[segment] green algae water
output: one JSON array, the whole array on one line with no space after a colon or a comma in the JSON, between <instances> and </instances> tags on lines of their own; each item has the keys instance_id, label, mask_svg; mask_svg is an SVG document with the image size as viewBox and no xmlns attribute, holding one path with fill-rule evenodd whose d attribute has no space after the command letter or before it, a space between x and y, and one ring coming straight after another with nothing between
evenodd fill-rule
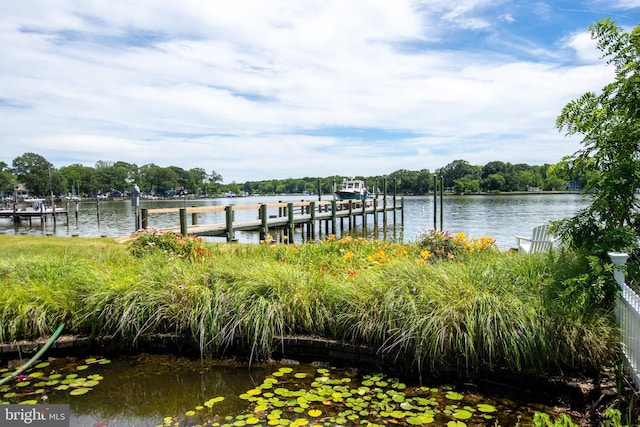
<instances>
[{"instance_id":1,"label":"green algae water","mask_svg":"<svg viewBox=\"0 0 640 427\"><path fill-rule=\"evenodd\" d=\"M450 385L422 385L396 379L380 373L367 373L352 369L341 369L302 364L286 366L275 363L253 365L250 369L246 364L226 361L142 354L134 356L121 356L108 360L97 358L75 360L67 358L44 363L20 379L23 383L39 379L40 389L27 386L13 388L19 392L4 391L3 403L34 402L46 397L46 402L70 404L70 427L240 426L253 425L325 426L340 425L422 425L449 426L500 425L505 426L530 424L535 410L546 411L544 407L495 396L487 396ZM53 376L72 376L71 388L62 386L46 388L42 379ZM86 381L85 375L97 381Z\"/></svg>"}]
</instances>

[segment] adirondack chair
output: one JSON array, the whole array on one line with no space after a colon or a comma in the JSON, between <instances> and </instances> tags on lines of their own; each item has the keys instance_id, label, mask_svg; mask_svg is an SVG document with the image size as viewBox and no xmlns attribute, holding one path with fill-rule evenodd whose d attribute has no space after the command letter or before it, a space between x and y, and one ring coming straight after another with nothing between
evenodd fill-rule
<instances>
[{"instance_id":1,"label":"adirondack chair","mask_svg":"<svg viewBox=\"0 0 640 427\"><path fill-rule=\"evenodd\" d=\"M538 253L551 250L556 239L551 236L549 232L549 226L547 224L536 226L533 230L532 237L529 238L520 236L516 236L518 250L528 254Z\"/></svg>"}]
</instances>

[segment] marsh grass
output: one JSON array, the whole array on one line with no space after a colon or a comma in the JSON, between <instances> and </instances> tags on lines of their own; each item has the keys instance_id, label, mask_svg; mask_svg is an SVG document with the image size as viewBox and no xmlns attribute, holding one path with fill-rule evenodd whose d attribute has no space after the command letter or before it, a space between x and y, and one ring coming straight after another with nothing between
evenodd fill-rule
<instances>
[{"instance_id":1,"label":"marsh grass","mask_svg":"<svg viewBox=\"0 0 640 427\"><path fill-rule=\"evenodd\" d=\"M269 356L277 336L291 334L305 334L372 346L382 353L434 371L457 371L467 374L503 368L516 372L550 373L563 369L594 369L615 358L616 331L609 307L574 298L566 289L566 283L576 274L575 257L569 253L529 256L499 252L488 246L460 245L467 248L451 257L431 258L423 245L391 243L348 238L303 245L238 245L204 244L206 256L179 258L158 250L134 255L123 245L104 239L41 238L24 236L0 236L0 342L49 334L64 319L68 332L92 335L109 335L130 344L146 334L169 333L189 337L199 344L202 354L214 355L239 346L248 351L252 358Z\"/></svg>"}]
</instances>

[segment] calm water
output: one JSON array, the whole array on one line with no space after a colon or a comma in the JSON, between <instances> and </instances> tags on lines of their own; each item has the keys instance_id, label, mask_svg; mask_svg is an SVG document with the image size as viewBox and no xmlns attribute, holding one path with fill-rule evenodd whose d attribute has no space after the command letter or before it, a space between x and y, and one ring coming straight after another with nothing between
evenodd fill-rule
<instances>
[{"instance_id":1,"label":"calm water","mask_svg":"<svg viewBox=\"0 0 640 427\"><path fill-rule=\"evenodd\" d=\"M577 194L533 194L529 195L464 196L445 196L443 202L444 229L453 233L464 232L471 237L493 236L501 249L508 249L514 245L516 235L528 236L536 225L574 215L589 204L588 198ZM69 220L61 216L55 225L50 221L40 224L40 220L15 224L9 219L0 219L0 233L15 234L96 237L121 237L131 234L135 229L135 208L130 201L83 201L78 204L76 219L74 203L69 205ZM382 228L382 215L379 215L379 225L376 236L370 215L366 236L407 242L414 241L420 232L434 228L434 201L432 196L405 197L404 225L400 224L400 215L396 214L398 224L394 226L393 214L389 212L387 226ZM141 208L148 208L242 204L251 204L318 200L317 198L296 196L271 196L267 197L228 198L187 200L141 200ZM149 227L179 226L178 213L150 215ZM224 223L224 213L198 214L198 224ZM258 234L250 232L237 232L236 237L240 243L258 243ZM257 210L236 211L236 221L257 219ZM438 199L437 208L437 229L441 228L440 219L440 204ZM354 233L364 234L360 226ZM208 238L213 241L224 241L217 238ZM329 200L331 196L323 196L323 200ZM300 243L301 237L296 235L296 241Z\"/></svg>"},{"instance_id":2,"label":"calm water","mask_svg":"<svg viewBox=\"0 0 640 427\"><path fill-rule=\"evenodd\" d=\"M49 402L69 404L71 414L69 427L150 427L161 426L165 417L179 417L168 425L184 427L195 425L184 420L184 413L217 396L224 397L224 401L215 404L214 413L223 417L246 413L251 405L239 395L259 386L265 378L278 370L280 365L272 364L248 367L238 363L222 362L211 360L195 360L182 357L154 355L124 356L113 359L111 364L90 369L91 373L98 372L105 378L87 394L82 396L70 396L67 391L48 390ZM526 402L496 394L480 394L472 387L466 391L461 387L455 388L466 396L458 403L460 407L482 403L494 405L498 410L494 415L501 421L501 425L516 425L519 415L522 422L530 421L534 411L546 411L550 409L539 404ZM340 378L350 377L357 381L360 373L352 369L332 369L333 373ZM301 364L292 367L295 372L306 372L311 379L317 374L314 366ZM312 380L305 380L293 385L290 378L282 380L279 386L297 390ZM442 397L436 399L441 408L453 402ZM402 380L410 387L420 384ZM429 393L425 396L436 398L436 394ZM428 387L439 387L437 382ZM432 425L443 426L441 421ZM358 388L355 383L348 386ZM357 425L351 421L348 425Z\"/></svg>"}]
</instances>

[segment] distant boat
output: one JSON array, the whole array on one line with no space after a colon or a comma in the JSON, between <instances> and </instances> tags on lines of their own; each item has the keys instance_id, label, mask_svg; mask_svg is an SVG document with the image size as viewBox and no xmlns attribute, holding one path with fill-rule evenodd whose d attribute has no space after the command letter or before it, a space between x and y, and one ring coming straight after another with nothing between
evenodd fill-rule
<instances>
[{"instance_id":1,"label":"distant boat","mask_svg":"<svg viewBox=\"0 0 640 427\"><path fill-rule=\"evenodd\" d=\"M364 200L368 199L373 198L373 194L369 192L365 185L365 181L361 180L351 179L349 180L345 179L339 189L335 189L334 193L336 197L340 200Z\"/></svg>"}]
</instances>

